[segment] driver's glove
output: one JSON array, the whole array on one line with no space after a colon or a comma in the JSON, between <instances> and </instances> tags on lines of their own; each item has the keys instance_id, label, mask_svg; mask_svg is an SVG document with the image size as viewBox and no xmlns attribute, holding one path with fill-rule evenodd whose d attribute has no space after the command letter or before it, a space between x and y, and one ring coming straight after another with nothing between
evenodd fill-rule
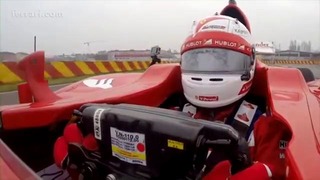
<instances>
[{"instance_id":1,"label":"driver's glove","mask_svg":"<svg viewBox=\"0 0 320 180\"><path fill-rule=\"evenodd\" d=\"M203 179L206 180L227 180L225 179L232 180L244 180L242 179L249 180L270 180L272 175L270 170L265 164L258 162L256 162L251 166L233 175L231 173L231 166L230 162L226 160L221 162L214 167Z\"/></svg>"}]
</instances>

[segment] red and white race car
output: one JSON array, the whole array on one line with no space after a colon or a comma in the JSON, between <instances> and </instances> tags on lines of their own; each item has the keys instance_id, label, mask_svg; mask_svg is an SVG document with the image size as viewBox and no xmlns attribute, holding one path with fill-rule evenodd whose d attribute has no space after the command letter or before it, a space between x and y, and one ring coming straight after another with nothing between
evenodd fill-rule
<instances>
[{"instance_id":1,"label":"red and white race car","mask_svg":"<svg viewBox=\"0 0 320 180\"><path fill-rule=\"evenodd\" d=\"M201 121L194 121L180 112L164 109L178 100L182 92L180 64L161 64L153 65L144 72L134 73L108 74L91 77L67 86L54 92L50 90L47 82L44 78L44 52L39 51L29 55L20 62L19 66L23 72L26 83L19 85L18 89L20 104L4 106L0 106L0 129L1 133L0 154L0 179L24 179L28 177L32 179L40 178L38 172L53 164L53 146L56 139L61 135L66 124L70 121L74 121L73 117L79 117L84 132L91 133L97 133L95 137L100 141L100 152L88 153L80 145L70 144L69 152L71 159L79 166L86 164L83 175L94 178L102 174L110 179L126 175L138 178L172 178L191 177L196 178L202 167L205 159L204 152L211 148L223 146L223 150L230 151L230 159L234 159L237 152L238 140L237 131L230 126L213 122ZM273 67L268 66L258 61L251 89L248 95L256 97L264 105L266 110L273 119L280 122L281 126L290 132L290 141L286 145L287 179L320 179L320 145L320 110L319 106L320 94L320 81L315 79L308 69ZM120 158L116 159L111 155L115 150L111 150L114 135L124 139L131 139L144 153L129 155L125 161ZM244 24L249 27L249 23L240 9L235 4L230 4L223 9L222 14L237 18ZM56 179L60 172L54 174L48 172L42 174L41 179L50 173ZM164 146L173 148L168 153ZM131 155L140 158L134 160L130 159ZM157 140L156 144L149 139ZM189 167L194 167L192 173Z\"/></svg>"}]
</instances>

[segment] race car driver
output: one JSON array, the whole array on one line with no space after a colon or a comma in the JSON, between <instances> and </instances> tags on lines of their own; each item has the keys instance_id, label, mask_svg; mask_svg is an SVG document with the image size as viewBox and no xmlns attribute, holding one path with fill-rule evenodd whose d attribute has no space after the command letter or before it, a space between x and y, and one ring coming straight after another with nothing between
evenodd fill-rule
<instances>
[{"instance_id":1,"label":"race car driver","mask_svg":"<svg viewBox=\"0 0 320 180\"><path fill-rule=\"evenodd\" d=\"M219 15L207 18L202 20L193 27L193 32L185 41L181 49L181 63L182 85L186 102L183 106L174 108L187 113L196 119L206 119L212 121L219 121L232 125L248 141L252 157L255 162L252 166L243 171L231 176L229 170L231 165L227 162L223 162L216 165L206 177L206 179L223 179L227 178L236 179L285 179L286 164L284 155L285 151L285 145L288 139L288 133L280 128L278 122L265 114L265 105L261 107L256 98L248 95L255 72L256 63L255 54L252 44L251 34L245 26L233 18Z\"/></svg>"},{"instance_id":2,"label":"race car driver","mask_svg":"<svg viewBox=\"0 0 320 180\"><path fill-rule=\"evenodd\" d=\"M189 114L196 119L206 119L212 121L218 121L232 125L242 136L246 138L251 148L251 157L255 162L252 166L235 174L231 174L230 169L230 164L227 160L214 165L209 164L206 170L204 179L271 179L284 179L286 170L285 157L285 145L288 138L286 132L282 130L278 122L268 115L262 115L265 111L264 107L259 106L259 103L255 104L255 98L248 95L255 73L256 60L252 46L250 33L245 26L235 19L225 16L213 16L200 21L195 26L192 33L183 44L181 50L182 59L181 62L182 83L184 94L186 101L183 106L175 108ZM97 146L92 135L83 136L75 123L67 126L64 132L64 136L59 138L55 143L54 154L55 161L58 166L64 168L68 167L68 155L67 144L70 142L75 142L83 144L87 149L93 151L97 150ZM215 158L214 153L208 157L208 160Z\"/></svg>"}]
</instances>

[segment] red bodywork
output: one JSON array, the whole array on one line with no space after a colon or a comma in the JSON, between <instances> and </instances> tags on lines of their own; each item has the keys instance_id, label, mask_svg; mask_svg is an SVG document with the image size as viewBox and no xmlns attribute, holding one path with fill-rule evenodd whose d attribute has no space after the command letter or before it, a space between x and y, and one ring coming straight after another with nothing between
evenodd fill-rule
<instances>
[{"instance_id":1,"label":"red bodywork","mask_svg":"<svg viewBox=\"0 0 320 180\"><path fill-rule=\"evenodd\" d=\"M29 97L30 91L36 102L7 106L3 106L0 108L2 120L2 130L7 131L11 130L47 126L51 125L60 121L69 120L74 109L79 108L82 104L94 102L95 103L128 103L152 106L158 106L166 100L172 94L182 92L180 68L179 64L163 64L151 66L147 71L140 73L134 73L112 74L98 76L88 79L108 79L113 78L112 87L107 89L88 87L82 81L72 84L57 91L53 92L48 88L46 82L42 78L35 79L32 75L37 70L42 71L44 70L38 67L32 71L27 71L26 77L28 84L24 85L25 93L19 93ZM255 75L250 93L257 96L264 96L267 100L269 113L277 120L281 121L292 133L292 138L288 146L288 150L286 156L288 160L288 179L320 179L320 175L317 171L320 167L319 141L320 131L319 91L320 81L311 82L307 84L299 70L294 68L269 67L258 61ZM43 52L37 52L29 59L25 59L22 63L31 63L35 63L35 59L41 64L44 60ZM31 99L22 95L21 99ZM32 76L33 80L27 79Z\"/></svg>"},{"instance_id":2,"label":"red bodywork","mask_svg":"<svg viewBox=\"0 0 320 180\"><path fill-rule=\"evenodd\" d=\"M0 139L0 179L18 180L21 179L32 179L37 180L35 179L40 179L31 169L14 154L4 142Z\"/></svg>"},{"instance_id":3,"label":"red bodywork","mask_svg":"<svg viewBox=\"0 0 320 180\"><path fill-rule=\"evenodd\" d=\"M143 73L115 74L110 74L97 76L87 79L94 79L98 80L107 79L113 79L111 84L112 88L105 89L88 87L81 81L60 89L54 93L48 88L47 83L43 78L43 73L41 78L37 75L37 71L43 72L43 65L34 65L35 60L40 64L44 64L44 52L36 52L32 57L24 59L21 63L26 66L30 65L30 71L27 71L25 78L28 84L22 86L30 86L22 88L27 92L19 92L21 99L31 99L28 92L31 92L35 101L34 103L26 103L18 105L4 106L0 107L2 114L3 129L8 130L26 128L46 126L61 120L69 120L74 109L79 108L82 104L89 103L120 103L124 102L152 106L158 106L167 98L174 93L182 91L180 80L180 70L178 65L164 65L152 67ZM27 97L21 96L24 93Z\"/></svg>"},{"instance_id":4,"label":"red bodywork","mask_svg":"<svg viewBox=\"0 0 320 180\"><path fill-rule=\"evenodd\" d=\"M28 83L19 86L19 99L22 104L0 107L2 127L2 131L7 131L30 128L50 126L59 122L69 120L74 109L78 108L85 103L128 103L152 106L158 106L161 104L174 93L182 93L180 68L179 64L173 64L153 65L146 71L142 73L109 74L88 78L99 80L96 85L103 80L105 84L107 80L112 79L112 87L106 89L94 87L89 87L82 81L72 84L57 91L53 92L49 89L43 76L44 68L44 52L37 52L26 58L19 64L24 73L24 78ZM298 69L292 68L269 67L258 61L256 69L256 73L252 83L252 87L249 93L257 96L264 97L267 101L267 111L274 119L280 121L285 127L291 131L292 135L286 151L286 156L288 165L287 170L287 175L288 179L320 179L320 148L319 144L320 136L320 111L319 107L320 93L320 81L306 83L302 74ZM225 7L220 14L236 17L250 30L249 22L240 9L235 4L231 4ZM5 161L6 155L0 152L0 170L13 168L12 164L19 163L18 161ZM19 177L18 172L15 174L8 174L0 173L0 179L14 178Z\"/></svg>"}]
</instances>

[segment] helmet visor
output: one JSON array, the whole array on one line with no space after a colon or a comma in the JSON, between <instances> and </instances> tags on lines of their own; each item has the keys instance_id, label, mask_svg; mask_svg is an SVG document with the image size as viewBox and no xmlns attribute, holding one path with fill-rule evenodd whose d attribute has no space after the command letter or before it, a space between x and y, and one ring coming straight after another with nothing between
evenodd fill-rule
<instances>
[{"instance_id":1,"label":"helmet visor","mask_svg":"<svg viewBox=\"0 0 320 180\"><path fill-rule=\"evenodd\" d=\"M186 52L182 55L181 68L183 72L190 72L213 73L232 73L236 74L239 73L241 74L246 71L250 69L251 65L251 57L245 54L235 51L226 49L218 48L202 48L198 49L194 49Z\"/></svg>"}]
</instances>

